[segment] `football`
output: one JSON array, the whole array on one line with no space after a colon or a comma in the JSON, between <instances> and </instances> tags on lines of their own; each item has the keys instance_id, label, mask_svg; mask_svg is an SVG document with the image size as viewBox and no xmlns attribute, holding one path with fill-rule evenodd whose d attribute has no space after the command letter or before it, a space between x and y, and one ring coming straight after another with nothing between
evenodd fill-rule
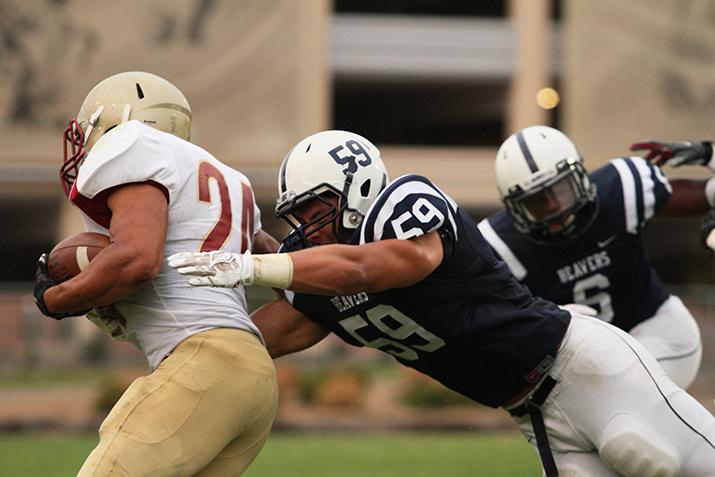
<instances>
[{"instance_id":1,"label":"football","mask_svg":"<svg viewBox=\"0 0 715 477\"><path fill-rule=\"evenodd\" d=\"M51 277L55 282L60 283L73 278L86 268L91 260L105 247L110 243L109 237L99 233L84 232L67 237L55 246L50 253L48 257L48 270Z\"/></svg>"}]
</instances>

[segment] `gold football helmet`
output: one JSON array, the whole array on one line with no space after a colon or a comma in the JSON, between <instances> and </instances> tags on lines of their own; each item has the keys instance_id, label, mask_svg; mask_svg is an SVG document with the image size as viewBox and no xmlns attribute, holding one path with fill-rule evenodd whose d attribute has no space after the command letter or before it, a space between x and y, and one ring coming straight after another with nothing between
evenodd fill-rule
<instances>
[{"instance_id":1,"label":"gold football helmet","mask_svg":"<svg viewBox=\"0 0 715 477\"><path fill-rule=\"evenodd\" d=\"M134 71L116 74L98 83L86 97L76 118L70 121L64 133L64 160L59 174L64 191L68 195L77 176L80 165L91 148L101 136L119 124L131 120L138 120L155 128L186 140L190 139L191 111L188 102L180 90L167 80L150 73Z\"/></svg>"}]
</instances>

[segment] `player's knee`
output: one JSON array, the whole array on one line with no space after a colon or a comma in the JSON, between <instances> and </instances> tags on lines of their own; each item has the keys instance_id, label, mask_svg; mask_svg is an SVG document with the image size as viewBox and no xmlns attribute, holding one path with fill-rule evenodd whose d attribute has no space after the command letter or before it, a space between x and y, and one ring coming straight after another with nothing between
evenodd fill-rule
<instances>
[{"instance_id":1,"label":"player's knee","mask_svg":"<svg viewBox=\"0 0 715 477\"><path fill-rule=\"evenodd\" d=\"M565 466L559 466L559 476L564 477L592 477L598 474L594 474L585 469L584 469L579 466L571 465Z\"/></svg>"},{"instance_id":2,"label":"player's knee","mask_svg":"<svg viewBox=\"0 0 715 477\"><path fill-rule=\"evenodd\" d=\"M579 468L571 467L567 467L559 470L559 475L563 477L589 477L590 474L585 473Z\"/></svg>"},{"instance_id":3,"label":"player's knee","mask_svg":"<svg viewBox=\"0 0 715 477\"><path fill-rule=\"evenodd\" d=\"M592 477L599 474L594 473L589 469L579 463L569 463L562 465L558 465L559 475L562 477Z\"/></svg>"},{"instance_id":4,"label":"player's knee","mask_svg":"<svg viewBox=\"0 0 715 477\"><path fill-rule=\"evenodd\" d=\"M554 455L560 476L565 477L618 477L618 474L603 463L596 452L570 452L568 453L558 453Z\"/></svg>"},{"instance_id":5,"label":"player's knee","mask_svg":"<svg viewBox=\"0 0 715 477\"><path fill-rule=\"evenodd\" d=\"M676 476L680 468L679 456L675 448L665 438L633 416L625 414L616 415L608 424L602 435L599 451L602 460L620 474L629 477L649 476L656 477L667 477Z\"/></svg>"}]
</instances>

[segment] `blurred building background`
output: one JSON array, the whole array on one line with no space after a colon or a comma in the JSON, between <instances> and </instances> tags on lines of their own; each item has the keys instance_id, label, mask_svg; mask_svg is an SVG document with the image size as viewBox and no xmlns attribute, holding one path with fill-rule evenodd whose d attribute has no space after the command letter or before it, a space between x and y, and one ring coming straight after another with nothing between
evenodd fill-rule
<instances>
[{"instance_id":1,"label":"blurred building background","mask_svg":"<svg viewBox=\"0 0 715 477\"><path fill-rule=\"evenodd\" d=\"M36 258L65 236L82 230L79 218L63 196L56 175L62 159L62 132L89 90L101 79L124 70L147 70L169 79L184 92L193 108L193 141L248 175L254 186L267 230L279 236L286 231L273 219L278 165L291 146L306 135L327 128L353 130L373 140L379 147L392 177L411 172L427 175L479 219L500 207L492 165L498 145L514 130L534 123L561 127L577 143L591 171L611 158L627 154L629 144L643 138L692 139L715 137L715 4L707 0L602 0L589 2L574 0L173 0L106 2L83 0L0 0L0 244L0 372L11 378L0 382L0 411L9 412L12 377L31 370L72 368L91 363L107 366L141 365L142 359L132 348L97 336L91 325L79 319L56 323L40 317L31 298L31 282ZM686 300L701 324L705 346L703 368L695 389L711 396L715 385L715 310L713 260L698 246L698 218L655 219L646 233L652 259L670 288ZM331 362L334 357L357 363L377 359L371 351L348 352L331 342L310 354L280 363ZM704 170L665 170L670 177L703 177ZM338 379L348 395L362 380ZM254 306L271 296L258 290L250 293ZM296 371L286 371L283 378L290 383Z\"/></svg>"}]
</instances>

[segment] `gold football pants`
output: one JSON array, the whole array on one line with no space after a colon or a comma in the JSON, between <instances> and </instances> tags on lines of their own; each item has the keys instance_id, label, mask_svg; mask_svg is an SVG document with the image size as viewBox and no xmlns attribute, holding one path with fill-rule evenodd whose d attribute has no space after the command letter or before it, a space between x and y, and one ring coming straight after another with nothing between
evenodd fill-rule
<instances>
[{"instance_id":1,"label":"gold football pants","mask_svg":"<svg viewBox=\"0 0 715 477\"><path fill-rule=\"evenodd\" d=\"M189 476L212 477L239 476L258 454L267 438L276 412L278 398L275 369L265 348L254 334L239 329L219 328L196 334L181 342L153 373L133 381L99 428L100 441L80 470L78 476L128 476Z\"/></svg>"}]
</instances>

